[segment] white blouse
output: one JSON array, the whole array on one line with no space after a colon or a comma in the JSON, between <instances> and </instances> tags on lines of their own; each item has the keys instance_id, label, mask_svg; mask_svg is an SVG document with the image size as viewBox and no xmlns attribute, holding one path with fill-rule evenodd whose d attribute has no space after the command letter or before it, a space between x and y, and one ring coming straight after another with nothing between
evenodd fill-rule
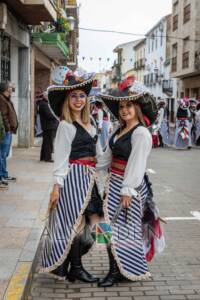
<instances>
[{"instance_id":1,"label":"white blouse","mask_svg":"<svg viewBox=\"0 0 200 300\"><path fill-rule=\"evenodd\" d=\"M121 191L121 195L132 196L138 197L137 189L141 184L146 170L148 157L151 151L152 145L152 138L150 133L148 129L142 126L138 126L133 132L131 138L132 149L125 170L124 178ZM107 171L110 166L112 161L112 153L109 145L103 155L99 157L98 162L96 167L98 171L105 170ZM115 135L115 142L117 138Z\"/></svg>"},{"instance_id":2,"label":"white blouse","mask_svg":"<svg viewBox=\"0 0 200 300\"><path fill-rule=\"evenodd\" d=\"M54 184L58 184L62 188L64 183L64 179L67 175L69 170L69 157L71 152L71 148L73 140L75 137L77 128L72 124L68 123L65 121L61 121L58 127L55 140L54 159L54 168L53 170ZM88 132L93 138L96 134L96 128L92 126L90 126L90 130ZM102 151L100 146L98 142L97 143L97 157L102 154Z\"/></svg>"}]
</instances>

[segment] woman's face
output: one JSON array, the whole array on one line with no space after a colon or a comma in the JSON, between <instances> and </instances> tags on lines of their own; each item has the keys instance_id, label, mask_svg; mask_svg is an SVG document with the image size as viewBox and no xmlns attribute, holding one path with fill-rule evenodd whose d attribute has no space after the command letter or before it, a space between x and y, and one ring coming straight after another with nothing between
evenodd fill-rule
<instances>
[{"instance_id":1,"label":"woman's face","mask_svg":"<svg viewBox=\"0 0 200 300\"><path fill-rule=\"evenodd\" d=\"M72 111L77 112L82 111L82 110L86 104L87 98L87 96L84 91L80 90L76 90L72 91L69 95L69 106Z\"/></svg>"},{"instance_id":2,"label":"woman's face","mask_svg":"<svg viewBox=\"0 0 200 300\"><path fill-rule=\"evenodd\" d=\"M134 104L130 101L122 100L121 102L120 100L119 107L119 114L122 120L126 122L136 120L137 118L135 109Z\"/></svg>"}]
</instances>

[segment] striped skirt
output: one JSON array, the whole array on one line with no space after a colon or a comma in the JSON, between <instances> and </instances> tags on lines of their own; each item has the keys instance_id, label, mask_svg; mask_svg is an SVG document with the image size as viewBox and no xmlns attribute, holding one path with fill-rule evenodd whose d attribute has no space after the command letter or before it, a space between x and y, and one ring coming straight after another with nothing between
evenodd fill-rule
<instances>
[{"instance_id":1,"label":"striped skirt","mask_svg":"<svg viewBox=\"0 0 200 300\"><path fill-rule=\"evenodd\" d=\"M133 198L131 204L128 209L123 208L120 213L118 218L114 225L112 225L112 232L113 234L111 244L111 249L119 268L121 273L127 278L134 281L138 280L142 280L150 277L151 276L148 270L147 264L144 251L144 247L142 233L142 208L146 198L147 194L147 187L145 181L143 181L138 191L140 199ZM121 197L120 193L122 186L123 176L112 173L111 172L108 184L107 198L105 199L104 208L104 213L106 222L110 224L115 212L116 208L120 202Z\"/></svg>"},{"instance_id":2,"label":"striped skirt","mask_svg":"<svg viewBox=\"0 0 200 300\"><path fill-rule=\"evenodd\" d=\"M83 219L83 215L86 209L91 198L92 189L94 185L95 179L95 173L94 168L85 166L78 164L72 164L69 172L64 181L64 186L60 191L60 195L58 203L51 218L51 225L46 236L42 258L42 268L40 269L40 273L48 272L52 271L62 264L66 259L71 247L73 240L76 236Z\"/></svg>"}]
</instances>

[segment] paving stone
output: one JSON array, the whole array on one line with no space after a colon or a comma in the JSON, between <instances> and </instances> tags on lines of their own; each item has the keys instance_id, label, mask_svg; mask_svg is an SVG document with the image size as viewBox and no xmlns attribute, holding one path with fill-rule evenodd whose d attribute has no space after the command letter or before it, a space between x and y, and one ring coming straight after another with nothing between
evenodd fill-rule
<instances>
[{"instance_id":1,"label":"paving stone","mask_svg":"<svg viewBox=\"0 0 200 300\"><path fill-rule=\"evenodd\" d=\"M187 298L183 295L169 295L167 296L161 296L160 299L163 300L183 300Z\"/></svg>"},{"instance_id":2,"label":"paving stone","mask_svg":"<svg viewBox=\"0 0 200 300\"><path fill-rule=\"evenodd\" d=\"M140 297L136 296L135 298L134 296L134 300L159 300L161 299L157 296L142 296Z\"/></svg>"},{"instance_id":3,"label":"paving stone","mask_svg":"<svg viewBox=\"0 0 200 300\"><path fill-rule=\"evenodd\" d=\"M111 292L106 291L104 292L94 292L93 295L95 297L99 297L100 296L104 297L109 296L118 296L118 293L116 292L109 291Z\"/></svg>"}]
</instances>

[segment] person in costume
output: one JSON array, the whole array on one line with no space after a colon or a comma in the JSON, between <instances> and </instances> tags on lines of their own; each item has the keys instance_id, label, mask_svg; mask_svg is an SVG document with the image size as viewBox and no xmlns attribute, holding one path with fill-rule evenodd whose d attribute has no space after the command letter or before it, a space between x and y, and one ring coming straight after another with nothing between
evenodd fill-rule
<instances>
[{"instance_id":1,"label":"person in costume","mask_svg":"<svg viewBox=\"0 0 200 300\"><path fill-rule=\"evenodd\" d=\"M152 146L152 140L150 132L146 127L151 125L155 121L157 113L157 108L153 98L145 89L137 91L133 84L133 88L116 91L114 96L102 94L100 96L103 101L112 113L120 122L120 126L111 137L107 148L103 156L99 158L97 165L97 169L100 173L104 170L109 172L109 178L107 183L106 196L104 204L104 215L106 223L111 224L112 232L112 238L107 248L109 259L110 268L108 273L105 278L99 281L98 287L109 287L116 283L125 277L126 278L133 281L146 279L150 277L147 265L147 256L149 249L145 248L142 219L144 216L143 209L149 193L150 184L148 178L145 174L147 162ZM156 223L156 230L160 230L159 220L154 220ZM114 221L117 211L119 211L118 218Z\"/></svg>"},{"instance_id":2,"label":"person in costume","mask_svg":"<svg viewBox=\"0 0 200 300\"><path fill-rule=\"evenodd\" d=\"M99 217L103 215L102 206L102 201L99 194L96 182L95 166L97 153L97 136L95 128L90 125L88 96L93 83L93 75L74 73L65 66L61 66L54 70L52 80L58 84L48 87L48 97L51 108L56 116L61 119L57 132L55 142L54 169L53 173L54 177L54 184L50 199L50 205L51 211L49 228L50 234L46 237L42 259L42 268L39 272L48 272L63 277L67 277L69 281L74 281L77 279L86 282L95 282L99 279L92 275L85 270L82 265L81 258L82 254L86 252L83 248L83 237L82 230L87 222L91 223L97 221ZM70 271L67 270L70 263Z\"/></svg>"},{"instance_id":3,"label":"person in costume","mask_svg":"<svg viewBox=\"0 0 200 300\"><path fill-rule=\"evenodd\" d=\"M196 146L200 146L200 102L199 102L196 107L195 116L195 140L196 138L195 142Z\"/></svg>"},{"instance_id":4,"label":"person in costume","mask_svg":"<svg viewBox=\"0 0 200 300\"><path fill-rule=\"evenodd\" d=\"M159 145L160 147L164 147L164 145L168 145L169 143L169 131L167 117L166 108L166 104L165 100L160 100L158 104L158 108L157 125L156 123L157 127L159 140Z\"/></svg>"},{"instance_id":5,"label":"person in costume","mask_svg":"<svg viewBox=\"0 0 200 300\"><path fill-rule=\"evenodd\" d=\"M188 108L189 104L189 102L187 98L183 98L178 101L179 105L177 112L176 127L174 139L174 146L178 149L184 149L191 148L192 143L191 138L191 128L189 120L190 116L190 113Z\"/></svg>"}]
</instances>

